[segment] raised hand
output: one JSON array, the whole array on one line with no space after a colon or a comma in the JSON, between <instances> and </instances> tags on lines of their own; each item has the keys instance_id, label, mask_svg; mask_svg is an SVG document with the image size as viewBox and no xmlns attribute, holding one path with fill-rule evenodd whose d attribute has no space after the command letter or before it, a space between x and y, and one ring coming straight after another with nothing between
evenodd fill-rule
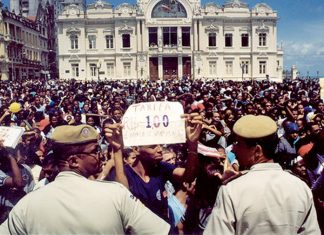
<instances>
[{"instance_id":1,"label":"raised hand","mask_svg":"<svg viewBox=\"0 0 324 235\"><path fill-rule=\"evenodd\" d=\"M114 150L115 151L119 150L123 148L122 131L122 124L118 123L113 123L115 124L109 124L105 125L104 130L106 140L111 144Z\"/></svg>"},{"instance_id":2,"label":"raised hand","mask_svg":"<svg viewBox=\"0 0 324 235\"><path fill-rule=\"evenodd\" d=\"M193 113L191 114L185 114L181 117L185 118L186 124L186 135L189 142L193 143L198 142L201 132L203 124L203 117L197 113Z\"/></svg>"}]
</instances>

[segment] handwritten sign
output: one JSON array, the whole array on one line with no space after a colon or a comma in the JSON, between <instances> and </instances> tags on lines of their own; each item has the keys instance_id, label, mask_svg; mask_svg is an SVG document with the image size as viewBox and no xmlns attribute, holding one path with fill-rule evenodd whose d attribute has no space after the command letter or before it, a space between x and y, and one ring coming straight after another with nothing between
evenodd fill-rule
<instances>
[{"instance_id":1,"label":"handwritten sign","mask_svg":"<svg viewBox=\"0 0 324 235\"><path fill-rule=\"evenodd\" d=\"M186 141L185 126L185 121L181 117L184 111L182 105L178 102L148 102L144 103L132 104L127 110L123 117L122 122L124 126L123 131L123 140L125 146L138 146L158 144L166 144L183 143Z\"/></svg>"},{"instance_id":2,"label":"handwritten sign","mask_svg":"<svg viewBox=\"0 0 324 235\"><path fill-rule=\"evenodd\" d=\"M3 145L6 147L8 147L15 148L19 140L23 134L25 130L24 128L20 127L11 127L1 126L0 129L0 140L3 141Z\"/></svg>"},{"instance_id":3,"label":"handwritten sign","mask_svg":"<svg viewBox=\"0 0 324 235\"><path fill-rule=\"evenodd\" d=\"M324 78L320 78L319 81L321 89L320 91L320 95L321 99L323 99L324 101Z\"/></svg>"}]
</instances>

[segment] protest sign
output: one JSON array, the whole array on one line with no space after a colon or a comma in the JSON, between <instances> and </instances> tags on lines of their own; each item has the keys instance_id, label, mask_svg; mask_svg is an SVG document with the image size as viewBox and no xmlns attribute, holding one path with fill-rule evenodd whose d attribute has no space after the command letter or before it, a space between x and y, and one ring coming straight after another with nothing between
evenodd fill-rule
<instances>
[{"instance_id":1,"label":"protest sign","mask_svg":"<svg viewBox=\"0 0 324 235\"><path fill-rule=\"evenodd\" d=\"M0 140L3 141L3 145L6 147L8 147L15 148L18 143L19 140L23 134L25 130L23 127L11 127L1 126L0 129Z\"/></svg>"},{"instance_id":2,"label":"protest sign","mask_svg":"<svg viewBox=\"0 0 324 235\"><path fill-rule=\"evenodd\" d=\"M185 122L181 117L183 113L183 106L178 102L143 102L145 103L132 104L127 110L123 117L122 122L124 126L123 129L123 140L125 146L138 146L158 144L166 144L183 143L186 141Z\"/></svg>"},{"instance_id":3,"label":"protest sign","mask_svg":"<svg viewBox=\"0 0 324 235\"><path fill-rule=\"evenodd\" d=\"M320 88L320 96L323 101L324 99L324 78L320 78L319 81L321 90Z\"/></svg>"}]
</instances>

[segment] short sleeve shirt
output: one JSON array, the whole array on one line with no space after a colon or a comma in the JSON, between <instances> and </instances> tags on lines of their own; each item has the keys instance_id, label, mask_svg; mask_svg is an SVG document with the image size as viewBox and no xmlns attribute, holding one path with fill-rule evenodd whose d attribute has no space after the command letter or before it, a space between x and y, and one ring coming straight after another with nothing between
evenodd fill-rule
<instances>
[{"instance_id":1,"label":"short sleeve shirt","mask_svg":"<svg viewBox=\"0 0 324 235\"><path fill-rule=\"evenodd\" d=\"M130 166L126 165L125 168L125 173L128 180L129 189L136 197L140 199L142 203L156 214L162 218L168 221L168 208L167 197L163 195L164 187L166 181L172 178L172 174L175 167L174 165L164 162L160 162L152 172L154 173L150 176L150 180L146 184L142 179Z\"/></svg>"}]
</instances>

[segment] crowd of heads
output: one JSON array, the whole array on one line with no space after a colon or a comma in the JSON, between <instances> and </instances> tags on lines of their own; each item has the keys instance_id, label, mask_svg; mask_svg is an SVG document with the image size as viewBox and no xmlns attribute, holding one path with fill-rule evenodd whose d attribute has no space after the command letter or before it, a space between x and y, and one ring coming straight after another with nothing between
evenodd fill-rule
<instances>
[{"instance_id":1,"label":"crowd of heads","mask_svg":"<svg viewBox=\"0 0 324 235\"><path fill-rule=\"evenodd\" d=\"M283 83L275 83L268 80L260 81L246 81L240 82L217 80L191 80L184 78L180 80L149 81L139 80L109 81L46 80L40 81L29 80L16 82L12 81L0 81L0 106L1 126L20 126L26 129L21 142L16 149L19 153L18 163L30 166L38 165L43 167L42 176L52 180L57 172L53 170L55 162L50 140L54 129L59 126L87 124L95 128L101 136L101 150L104 154L105 160L109 160L109 144L105 141L103 130L107 124L121 123L123 114L131 104L143 102L166 101L176 101L181 103L185 113L200 113L204 120L203 130L200 139L202 145L216 149L223 154L224 158L207 158L200 153L201 171L196 183L195 194L190 190L191 185L175 185L176 191L183 190L196 196L190 208L196 212L201 207L209 208L213 206L217 188L208 187L207 181L217 185L221 184L219 178L212 177L218 174L222 174L225 155L233 154L228 148L235 144L237 139L233 131L233 126L240 117L247 115L265 115L276 121L278 128L279 144L269 149L273 159L278 162L285 168L293 171L312 187L316 184L316 179L323 173L323 161L321 170L318 169L318 160L316 156L323 153L324 106L320 94L320 87L317 80L296 80ZM159 160L182 166L186 160L187 155L182 144L160 146L158 150L164 156ZM123 150L124 163L132 165L138 157L145 154L144 149L130 148ZM18 103L22 106L18 113L12 113L9 108L12 103ZM239 171L239 163L234 158L229 161ZM197 223L198 218L186 221L190 224ZM5 164L1 164L1 170Z\"/></svg>"}]
</instances>

